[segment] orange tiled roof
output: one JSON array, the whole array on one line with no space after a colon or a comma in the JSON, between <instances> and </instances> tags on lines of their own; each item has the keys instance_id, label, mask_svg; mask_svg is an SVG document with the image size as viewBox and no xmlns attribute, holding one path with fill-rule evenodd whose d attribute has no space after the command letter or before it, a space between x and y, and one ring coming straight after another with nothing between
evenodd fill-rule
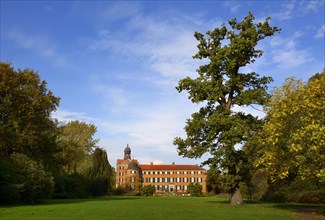
<instances>
[{"instance_id":1,"label":"orange tiled roof","mask_svg":"<svg viewBox=\"0 0 325 220\"><path fill-rule=\"evenodd\" d=\"M120 164L126 162L124 163L129 163L129 161L122 159L117 159L117 164ZM138 161L135 159L132 160L132 161L137 163L138 165Z\"/></svg>"},{"instance_id":2,"label":"orange tiled roof","mask_svg":"<svg viewBox=\"0 0 325 220\"><path fill-rule=\"evenodd\" d=\"M139 168L142 170L205 170L205 169L197 165L164 165L153 165L139 164Z\"/></svg>"}]
</instances>

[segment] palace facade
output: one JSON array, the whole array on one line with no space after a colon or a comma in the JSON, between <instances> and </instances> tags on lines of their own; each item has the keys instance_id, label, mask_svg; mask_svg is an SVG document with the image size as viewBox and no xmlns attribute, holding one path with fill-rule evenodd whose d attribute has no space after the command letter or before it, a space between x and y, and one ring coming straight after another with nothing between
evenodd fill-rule
<instances>
[{"instance_id":1,"label":"palace facade","mask_svg":"<svg viewBox=\"0 0 325 220\"><path fill-rule=\"evenodd\" d=\"M151 185L156 188L156 193L164 192L187 193L187 188L190 183L199 183L202 187L202 192L206 192L206 170L198 165L181 165L173 163L171 164L156 165L152 163L150 164L141 164L136 160L131 158L131 150L128 144L124 151L124 159L118 159L116 165L116 187L120 187L129 190L134 190L138 191L142 186Z\"/></svg>"}]
</instances>

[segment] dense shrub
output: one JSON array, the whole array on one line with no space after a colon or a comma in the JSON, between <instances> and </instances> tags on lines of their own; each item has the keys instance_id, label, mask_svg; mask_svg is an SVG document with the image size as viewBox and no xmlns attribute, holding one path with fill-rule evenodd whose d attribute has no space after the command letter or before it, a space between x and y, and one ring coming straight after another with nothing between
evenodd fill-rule
<instances>
[{"instance_id":1,"label":"dense shrub","mask_svg":"<svg viewBox=\"0 0 325 220\"><path fill-rule=\"evenodd\" d=\"M146 185L148 186L143 186L140 190L140 194L143 196L152 196L155 192L156 191L155 187L151 185Z\"/></svg>"},{"instance_id":2,"label":"dense shrub","mask_svg":"<svg viewBox=\"0 0 325 220\"><path fill-rule=\"evenodd\" d=\"M8 160L2 160L1 158L0 163L0 204L10 204L15 203L20 200L21 197L20 197L16 184L19 181L15 180L17 179L17 174L16 176L17 170L13 163Z\"/></svg>"},{"instance_id":3,"label":"dense shrub","mask_svg":"<svg viewBox=\"0 0 325 220\"><path fill-rule=\"evenodd\" d=\"M15 153L11 155L12 161L16 169L14 174L15 178L13 183L20 196L21 201L30 203L51 197L54 190L54 184L52 175L44 170L43 166L34 161L24 154L19 154Z\"/></svg>"},{"instance_id":4,"label":"dense shrub","mask_svg":"<svg viewBox=\"0 0 325 220\"><path fill-rule=\"evenodd\" d=\"M194 183L196 184L190 183L187 188L187 192L192 196L202 196L202 186L200 184L196 183Z\"/></svg>"},{"instance_id":5,"label":"dense shrub","mask_svg":"<svg viewBox=\"0 0 325 220\"><path fill-rule=\"evenodd\" d=\"M89 186L88 191L93 197L105 195L108 195L109 182L108 177L98 177L89 180Z\"/></svg>"},{"instance_id":6,"label":"dense shrub","mask_svg":"<svg viewBox=\"0 0 325 220\"><path fill-rule=\"evenodd\" d=\"M112 190L112 195L123 195L125 192L123 188L119 187L116 188Z\"/></svg>"},{"instance_id":7,"label":"dense shrub","mask_svg":"<svg viewBox=\"0 0 325 220\"><path fill-rule=\"evenodd\" d=\"M57 176L55 179L55 191L54 198L84 198L88 197L89 193L88 194L89 186L89 179L82 175L77 173L73 173L73 174L62 176Z\"/></svg>"}]
</instances>

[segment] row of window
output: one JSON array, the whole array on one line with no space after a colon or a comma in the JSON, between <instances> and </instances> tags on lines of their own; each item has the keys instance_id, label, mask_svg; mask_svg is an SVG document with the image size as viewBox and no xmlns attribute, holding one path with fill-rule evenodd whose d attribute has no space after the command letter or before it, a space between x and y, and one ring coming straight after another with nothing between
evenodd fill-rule
<instances>
[{"instance_id":1,"label":"row of window","mask_svg":"<svg viewBox=\"0 0 325 220\"><path fill-rule=\"evenodd\" d=\"M188 178L186 177L182 178L179 177L175 178L144 178L144 182L147 183L172 183L176 182L178 183L182 182L186 183L189 182L193 183L197 182L201 183L202 182L202 178L201 177L195 178L197 177L192 177Z\"/></svg>"},{"instance_id":2,"label":"row of window","mask_svg":"<svg viewBox=\"0 0 325 220\"><path fill-rule=\"evenodd\" d=\"M177 172L171 171L143 171L142 174L175 174L173 173L180 174L202 174L202 171L175 171Z\"/></svg>"},{"instance_id":3,"label":"row of window","mask_svg":"<svg viewBox=\"0 0 325 220\"><path fill-rule=\"evenodd\" d=\"M197 177L192 177L188 178L186 177L182 178L176 177L178 178L145 178L143 179L145 183L175 183L173 182L179 183L183 182L184 183L189 183L187 182L194 183L196 182L201 183L203 181L201 177L195 178ZM131 182L134 182L136 178L132 177L130 179ZM118 182L123 182L123 178L118 178Z\"/></svg>"},{"instance_id":4,"label":"row of window","mask_svg":"<svg viewBox=\"0 0 325 220\"><path fill-rule=\"evenodd\" d=\"M170 174L174 174L174 172L173 171L147 171L143 171L142 173L143 175L150 174L165 174L169 175ZM196 171L189 171L191 172L186 171L182 172L180 171L176 171L175 173L178 174L202 174L202 172L200 171L194 172ZM135 174L138 172L136 171L131 170L131 174ZM119 176L123 176L124 174L123 172L119 172Z\"/></svg>"},{"instance_id":5,"label":"row of window","mask_svg":"<svg viewBox=\"0 0 325 220\"><path fill-rule=\"evenodd\" d=\"M160 190L162 191L167 190L174 191L175 189L175 188L171 187L173 186L163 185L155 185L154 188L155 186L156 190ZM177 191L182 190L186 191L187 189L187 185L184 185L180 186L182 185L177 185L176 188L176 192Z\"/></svg>"}]
</instances>

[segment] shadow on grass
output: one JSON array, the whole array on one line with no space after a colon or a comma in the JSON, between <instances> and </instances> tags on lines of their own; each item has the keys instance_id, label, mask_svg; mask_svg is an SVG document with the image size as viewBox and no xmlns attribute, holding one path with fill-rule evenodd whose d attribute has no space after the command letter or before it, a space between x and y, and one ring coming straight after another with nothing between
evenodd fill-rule
<instances>
[{"instance_id":1,"label":"shadow on grass","mask_svg":"<svg viewBox=\"0 0 325 220\"><path fill-rule=\"evenodd\" d=\"M219 204L230 204L229 200L217 200L213 201L207 201L208 203Z\"/></svg>"},{"instance_id":2,"label":"shadow on grass","mask_svg":"<svg viewBox=\"0 0 325 220\"><path fill-rule=\"evenodd\" d=\"M325 216L325 205L321 204L290 204L284 203L282 204L277 204L273 205L273 207L281 209L289 210L293 212L298 212L311 213L315 213L319 215Z\"/></svg>"}]
</instances>

